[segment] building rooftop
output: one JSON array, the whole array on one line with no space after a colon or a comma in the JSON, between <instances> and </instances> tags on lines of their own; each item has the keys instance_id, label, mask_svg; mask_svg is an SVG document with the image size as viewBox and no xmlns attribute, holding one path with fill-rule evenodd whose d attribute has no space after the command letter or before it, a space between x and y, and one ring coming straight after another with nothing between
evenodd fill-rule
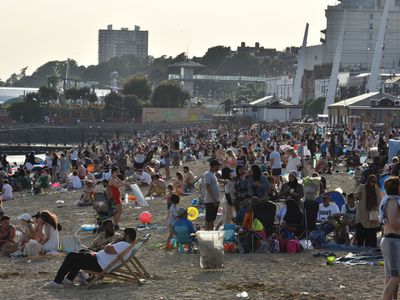
<instances>
[{"instance_id":1,"label":"building rooftop","mask_svg":"<svg viewBox=\"0 0 400 300\"><path fill-rule=\"evenodd\" d=\"M204 68L205 66L201 64L195 62L188 59L187 59L184 61L169 65L169 67L179 67L196 68Z\"/></svg>"},{"instance_id":2,"label":"building rooftop","mask_svg":"<svg viewBox=\"0 0 400 300\"><path fill-rule=\"evenodd\" d=\"M351 98L329 105L329 108L341 107L358 106L364 106L368 107L371 106L373 100L374 101L379 102L383 100L387 100L391 101L400 100L396 97L388 94L376 92L371 92L373 93L368 93ZM381 105L376 105L379 106Z\"/></svg>"}]
</instances>

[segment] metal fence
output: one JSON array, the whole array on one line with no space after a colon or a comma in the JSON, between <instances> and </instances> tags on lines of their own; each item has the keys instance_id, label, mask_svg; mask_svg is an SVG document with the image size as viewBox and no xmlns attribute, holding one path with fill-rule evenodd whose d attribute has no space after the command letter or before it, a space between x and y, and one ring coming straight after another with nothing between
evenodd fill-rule
<instances>
[{"instance_id":1,"label":"metal fence","mask_svg":"<svg viewBox=\"0 0 400 300\"><path fill-rule=\"evenodd\" d=\"M123 137L128 137L138 132L140 133L148 131L163 132L169 130L174 130L184 128L197 128L203 125L211 124L210 120L209 121L195 122L155 123L141 124L125 123L121 124L117 123L85 124L78 126L18 126L0 129L0 145L56 145L85 144L88 140L101 139L111 139Z\"/></svg>"}]
</instances>

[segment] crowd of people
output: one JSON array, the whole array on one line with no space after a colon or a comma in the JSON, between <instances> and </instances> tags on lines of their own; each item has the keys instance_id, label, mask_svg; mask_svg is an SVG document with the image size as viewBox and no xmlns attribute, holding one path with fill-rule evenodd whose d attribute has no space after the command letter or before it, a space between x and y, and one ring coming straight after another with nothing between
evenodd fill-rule
<instances>
[{"instance_id":1,"label":"crowd of people","mask_svg":"<svg viewBox=\"0 0 400 300\"><path fill-rule=\"evenodd\" d=\"M114 243L122 237L115 238L115 231L119 229L122 212L121 189L136 183L143 189L147 189L146 196L165 197L167 208L166 217L168 228L167 245L177 233L176 228L186 227L190 235L199 227L187 219L187 210L180 205L182 196L199 193L200 204L205 208L204 230L214 230L233 223L248 233L257 232L261 240L275 236L279 232L282 239L309 238L316 244L322 245L333 231L335 242L354 243L359 246L377 247L377 234L382 229L378 214L379 204L384 203L378 177L384 173L399 176L400 158L395 157L388 163L388 140L399 138L399 129L393 128L360 130L352 127L327 130L316 125L284 123L249 126L239 126L235 124L220 124L214 129L208 126L159 133L150 131L120 140L96 140L84 147L78 147L64 151L49 151L41 165L34 153L29 153L23 165L18 166L8 163L6 154L1 155L0 181L2 185L2 201L13 199L12 191L31 189L35 193L45 192L56 184L65 189L82 190L82 196L77 205L91 205L91 199L98 183L102 183L114 209L112 219L103 224L103 242L92 249L98 251L109 243ZM23 252L27 244L41 245L40 253L57 250L59 225L55 215L45 210L31 218L26 212L19 217L24 238L14 245L15 228L2 210L0 245L4 254L19 250ZM353 189L347 193L331 191L327 179L337 173L352 175L354 182ZM198 160L208 161L208 170L196 174L189 163ZM66 274L69 281L77 274L62 266L54 282L60 284ZM240 237L242 245L249 245L246 250L262 247L262 243L249 243L246 235ZM334 201L338 192L343 200L343 206L339 207ZM68 260L86 260L82 255ZM371 158L372 163L366 164L365 157ZM92 260L92 265L98 270L98 266Z\"/></svg>"}]
</instances>

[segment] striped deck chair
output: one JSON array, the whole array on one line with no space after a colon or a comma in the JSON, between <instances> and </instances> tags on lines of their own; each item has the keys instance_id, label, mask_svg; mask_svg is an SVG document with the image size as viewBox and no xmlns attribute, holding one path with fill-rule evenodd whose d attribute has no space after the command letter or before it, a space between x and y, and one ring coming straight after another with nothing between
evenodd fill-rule
<instances>
[{"instance_id":1,"label":"striped deck chair","mask_svg":"<svg viewBox=\"0 0 400 300\"><path fill-rule=\"evenodd\" d=\"M118 281L130 282L135 283L142 284L142 281L151 277L143 266L135 256L137 252L141 247L149 238L150 234L149 233L138 242L134 243L117 256L113 262L112 262L101 272L97 272L93 271L85 270L88 274L95 276L94 277L87 286L87 289L91 287L98 281L105 278L109 278ZM126 259L123 257L130 253L129 257Z\"/></svg>"}]
</instances>

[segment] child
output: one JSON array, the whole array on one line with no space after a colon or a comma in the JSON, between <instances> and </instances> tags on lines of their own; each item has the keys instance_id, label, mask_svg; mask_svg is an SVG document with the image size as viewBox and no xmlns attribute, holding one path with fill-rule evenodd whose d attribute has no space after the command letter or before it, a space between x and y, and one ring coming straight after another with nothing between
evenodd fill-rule
<instances>
[{"instance_id":1,"label":"child","mask_svg":"<svg viewBox=\"0 0 400 300\"><path fill-rule=\"evenodd\" d=\"M88 206L92 205L92 196L94 192L94 185L92 180L86 179L85 178L84 183L83 193L80 200L77 205L80 206Z\"/></svg>"},{"instance_id":2,"label":"child","mask_svg":"<svg viewBox=\"0 0 400 300\"><path fill-rule=\"evenodd\" d=\"M177 203L178 205L180 201L180 197L178 195L174 194L172 194L171 199L171 206L169 210L169 215L168 220L167 222L169 231L169 235L167 239L167 244L169 243L173 236L174 235L173 230L173 226L176 220L177 214Z\"/></svg>"},{"instance_id":3,"label":"child","mask_svg":"<svg viewBox=\"0 0 400 300\"><path fill-rule=\"evenodd\" d=\"M167 200L167 220L168 220L170 208L172 204L171 199L172 196L174 191L172 184L169 184L167 187L166 202Z\"/></svg>"},{"instance_id":4,"label":"child","mask_svg":"<svg viewBox=\"0 0 400 300\"><path fill-rule=\"evenodd\" d=\"M342 205L341 213L344 217L344 224L346 224L346 232L348 236L348 234L350 230L354 231L356 227L356 205L354 195L355 194L351 193L347 196L347 204Z\"/></svg>"}]
</instances>

